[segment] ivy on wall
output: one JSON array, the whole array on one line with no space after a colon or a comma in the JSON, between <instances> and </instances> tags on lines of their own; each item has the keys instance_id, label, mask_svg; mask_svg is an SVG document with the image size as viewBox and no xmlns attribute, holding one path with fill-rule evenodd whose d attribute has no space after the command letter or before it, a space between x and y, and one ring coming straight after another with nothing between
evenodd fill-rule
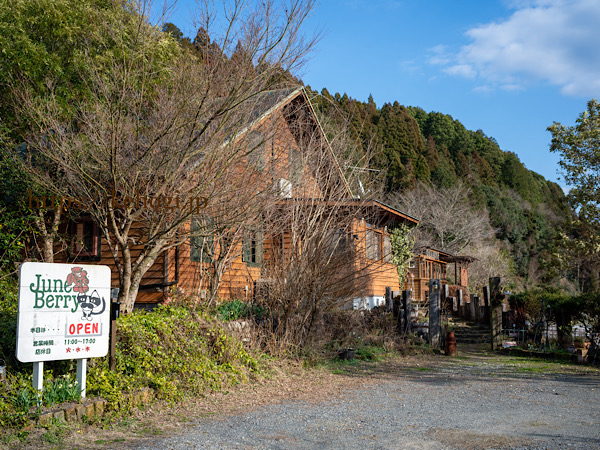
<instances>
[{"instance_id":1,"label":"ivy on wall","mask_svg":"<svg viewBox=\"0 0 600 450\"><path fill-rule=\"evenodd\" d=\"M391 231L391 239L392 263L396 265L400 286L403 286L406 276L406 267L408 262L412 256L412 250L414 246L415 239L411 232L411 230L406 224L402 224Z\"/></svg>"}]
</instances>

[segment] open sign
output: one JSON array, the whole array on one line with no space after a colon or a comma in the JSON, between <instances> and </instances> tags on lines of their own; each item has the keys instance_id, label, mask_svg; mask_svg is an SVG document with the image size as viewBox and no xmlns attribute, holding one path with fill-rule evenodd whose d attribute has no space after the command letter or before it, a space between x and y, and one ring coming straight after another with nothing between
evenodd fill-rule
<instances>
[{"instance_id":1,"label":"open sign","mask_svg":"<svg viewBox=\"0 0 600 450\"><path fill-rule=\"evenodd\" d=\"M111 275L109 266L72 264L57 264L26 262L20 267L19 304L17 331L17 358L22 362L38 362L67 359L78 359L104 356L108 353L110 322L110 287Z\"/></svg>"}]
</instances>

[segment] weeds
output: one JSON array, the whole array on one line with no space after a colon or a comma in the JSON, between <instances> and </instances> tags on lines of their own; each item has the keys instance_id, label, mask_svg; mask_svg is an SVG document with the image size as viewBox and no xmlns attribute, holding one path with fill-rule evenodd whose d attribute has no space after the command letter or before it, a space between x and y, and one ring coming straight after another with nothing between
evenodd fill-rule
<instances>
[{"instance_id":1,"label":"weeds","mask_svg":"<svg viewBox=\"0 0 600 450\"><path fill-rule=\"evenodd\" d=\"M53 420L48 427L48 430L42 435L42 440L50 444L53 444L59 446L63 444L65 436L68 431L68 425L61 421Z\"/></svg>"},{"instance_id":2,"label":"weeds","mask_svg":"<svg viewBox=\"0 0 600 450\"><path fill-rule=\"evenodd\" d=\"M220 320L226 322L224 321L238 320L243 318L258 317L263 317L266 313L265 309L256 305L252 304L236 299L228 301L224 301L217 306L217 315Z\"/></svg>"}]
</instances>

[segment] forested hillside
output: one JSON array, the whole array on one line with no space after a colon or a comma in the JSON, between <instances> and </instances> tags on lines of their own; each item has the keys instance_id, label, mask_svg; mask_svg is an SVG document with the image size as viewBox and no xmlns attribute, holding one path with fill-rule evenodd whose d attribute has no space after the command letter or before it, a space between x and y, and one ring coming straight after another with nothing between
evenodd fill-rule
<instances>
[{"instance_id":1,"label":"forested hillside","mask_svg":"<svg viewBox=\"0 0 600 450\"><path fill-rule=\"evenodd\" d=\"M361 102L339 94L332 95L324 88L320 94L307 88L318 111L325 117L342 124L343 118L347 118L350 137L365 151L373 152L372 168L386 171L385 188L387 196L412 190L419 182L430 183L437 188L447 188L463 183L469 187L471 206L478 211L487 210L500 247L509 252L512 263L511 271L518 285L543 282L558 283L560 276L551 260L557 225L570 214L563 191L557 184L526 168L514 153L502 151L495 139L486 135L482 130L468 131L462 123L448 115L438 112L427 112L418 107L406 107L396 102L378 108L371 96L367 102Z\"/></svg>"}]
</instances>

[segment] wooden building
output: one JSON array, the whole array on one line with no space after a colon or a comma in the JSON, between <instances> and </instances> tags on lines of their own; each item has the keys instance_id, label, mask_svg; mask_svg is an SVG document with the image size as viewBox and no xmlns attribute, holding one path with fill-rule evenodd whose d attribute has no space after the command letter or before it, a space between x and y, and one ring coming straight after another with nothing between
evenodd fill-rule
<instances>
[{"instance_id":1,"label":"wooden building","mask_svg":"<svg viewBox=\"0 0 600 450\"><path fill-rule=\"evenodd\" d=\"M432 279L439 279L443 285L452 284L465 287L468 286L468 266L473 261L473 257L463 256L455 256L449 253L429 247L424 247L416 249L415 256L409 263L408 267L409 273L404 289L412 289L412 297L418 302L424 303L428 301L429 291L429 281ZM448 265L453 263L454 273L454 279L449 281Z\"/></svg>"},{"instance_id":2,"label":"wooden building","mask_svg":"<svg viewBox=\"0 0 600 450\"><path fill-rule=\"evenodd\" d=\"M345 231L342 240L352 244L353 256L347 262L347 269L364 280L354 299L354 307L372 307L384 303L385 287L400 290L396 268L391 262L391 243L388 230L402 222L411 226L419 224L416 219L377 201L364 202L354 196L330 147L304 89L298 89L266 92L245 131L236 137L240 145L249 145L253 142L260 142L255 150L249 154L247 162L258 167L258 176L248 182L274 186L274 195L278 196L282 206L301 200L319 200L332 183L342 187L343 192L341 200L349 213L358 207L365 215L355 214L350 229ZM224 240L208 238L190 238L187 243L162 253L143 278L136 302L136 307L151 307L162 302L174 293L199 299L209 298L212 286L206 275L209 263L205 255L223 253ZM227 251L230 258L217 270L223 270L218 287L218 297L224 299L252 299L257 282L270 279L264 269L273 249L289 245L289 231L269 229L266 222L231 234ZM114 259L96 224L84 218L68 226L74 238L71 251L64 252L56 258L57 262L62 260L100 263L115 267ZM311 145L304 131L309 128L323 144L323 153L316 155L306 150ZM321 176L307 158L320 158L319 164L327 166L328 177ZM117 271L113 269L113 285L118 286ZM196 218L185 226L194 228ZM430 270L428 264L420 274Z\"/></svg>"}]
</instances>

